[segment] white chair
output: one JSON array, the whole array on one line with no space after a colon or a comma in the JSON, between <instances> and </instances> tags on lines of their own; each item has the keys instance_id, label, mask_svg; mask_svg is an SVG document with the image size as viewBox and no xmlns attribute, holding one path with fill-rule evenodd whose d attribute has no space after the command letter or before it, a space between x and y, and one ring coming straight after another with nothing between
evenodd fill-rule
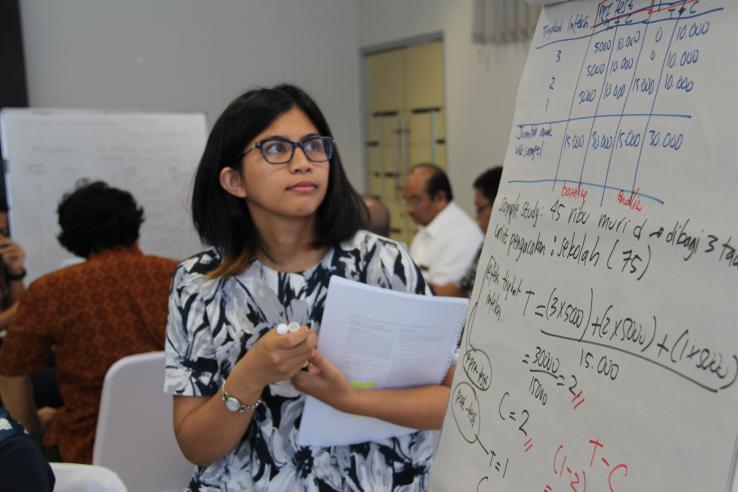
<instances>
[{"instance_id":1,"label":"white chair","mask_svg":"<svg viewBox=\"0 0 738 492\"><path fill-rule=\"evenodd\" d=\"M113 471L104 467L92 465L51 462L50 465L55 476L55 481L54 492L127 492L127 488L118 475Z\"/></svg>"},{"instance_id":2,"label":"white chair","mask_svg":"<svg viewBox=\"0 0 738 492\"><path fill-rule=\"evenodd\" d=\"M93 452L93 464L107 467L118 473L131 492L160 492L186 488L195 467L185 459L177 445L173 430L171 397L163 393L164 370L165 362L164 352L153 352L128 356L111 365L105 377L102 393Z\"/></svg>"}]
</instances>

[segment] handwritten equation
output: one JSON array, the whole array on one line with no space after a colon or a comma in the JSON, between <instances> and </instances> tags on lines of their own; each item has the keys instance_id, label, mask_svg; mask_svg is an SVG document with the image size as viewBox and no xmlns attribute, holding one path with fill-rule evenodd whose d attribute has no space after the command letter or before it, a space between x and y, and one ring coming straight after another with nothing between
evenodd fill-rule
<instances>
[{"instance_id":1,"label":"handwritten equation","mask_svg":"<svg viewBox=\"0 0 738 492\"><path fill-rule=\"evenodd\" d=\"M733 5L713 0L596 0L568 2L543 9L523 77L503 175L478 268L444 429L432 475L432 490L516 491L521 490L565 491L726 490L732 485L738 446L738 427L733 416L738 400L738 332L733 328L738 317L738 222L731 219L738 203L734 157L738 152L738 140L727 131L738 111L738 70L726 65L738 45L738 13ZM678 466L687 460L691 465L689 477Z\"/></svg>"}]
</instances>

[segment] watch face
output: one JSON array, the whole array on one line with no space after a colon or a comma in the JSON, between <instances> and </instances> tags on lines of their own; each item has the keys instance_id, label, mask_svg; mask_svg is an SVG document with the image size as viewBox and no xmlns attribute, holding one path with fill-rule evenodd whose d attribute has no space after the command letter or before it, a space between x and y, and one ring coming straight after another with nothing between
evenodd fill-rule
<instances>
[{"instance_id":1,"label":"watch face","mask_svg":"<svg viewBox=\"0 0 738 492\"><path fill-rule=\"evenodd\" d=\"M240 411L241 407L241 403L235 398L234 397L230 397L225 400L225 405L228 410L232 412L236 412Z\"/></svg>"}]
</instances>

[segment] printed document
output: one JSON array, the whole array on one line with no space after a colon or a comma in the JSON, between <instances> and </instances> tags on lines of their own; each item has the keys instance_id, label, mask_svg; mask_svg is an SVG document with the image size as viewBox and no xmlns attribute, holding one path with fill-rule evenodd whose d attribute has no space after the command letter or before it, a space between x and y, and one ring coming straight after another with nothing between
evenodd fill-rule
<instances>
[{"instance_id":1,"label":"printed document","mask_svg":"<svg viewBox=\"0 0 738 492\"><path fill-rule=\"evenodd\" d=\"M441 383L453 360L460 333L463 326L468 301L464 299L426 296L406 293L375 287L334 276L330 282L318 343L318 351L341 370L354 388L401 388ZM372 441L414 432L415 430L368 417L352 415L341 412L308 395L297 440L299 445L334 446Z\"/></svg>"}]
</instances>

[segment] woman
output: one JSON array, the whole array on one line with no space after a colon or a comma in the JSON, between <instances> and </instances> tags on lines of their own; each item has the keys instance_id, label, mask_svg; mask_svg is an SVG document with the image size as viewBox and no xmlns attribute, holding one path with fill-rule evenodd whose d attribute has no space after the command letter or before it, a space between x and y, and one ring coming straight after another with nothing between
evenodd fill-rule
<instances>
[{"instance_id":1,"label":"woman","mask_svg":"<svg viewBox=\"0 0 738 492\"><path fill-rule=\"evenodd\" d=\"M430 432L422 431L382 441L327 448L297 446L296 441L306 394L341 410L420 429L440 429L449 392L451 370L442 384L404 389L354 390L332 363L315 350L330 276L336 275L378 286L421 294L430 292L404 246L361 230L366 211L345 175L329 128L317 105L300 88L284 85L273 88L250 91L233 101L216 122L199 165L192 198L193 220L201 238L214 247L179 264L173 281L167 339L166 390L174 396L174 428L183 454L199 466L189 488L198 491L223 490L426 490L433 447ZM274 326L287 322L299 322L301 330L279 336Z\"/></svg>"}]
</instances>

